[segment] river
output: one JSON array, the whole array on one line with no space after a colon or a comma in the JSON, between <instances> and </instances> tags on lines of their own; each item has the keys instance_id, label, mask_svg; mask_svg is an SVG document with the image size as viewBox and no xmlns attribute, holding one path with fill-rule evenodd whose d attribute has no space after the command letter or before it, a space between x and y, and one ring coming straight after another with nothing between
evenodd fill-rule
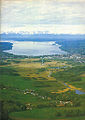
<instances>
[{"instance_id":1,"label":"river","mask_svg":"<svg viewBox=\"0 0 85 120\"><path fill-rule=\"evenodd\" d=\"M76 94L82 95L80 94L85 94L85 92L79 91L81 90L74 89ZM65 82L64 85L68 87L69 88L70 88Z\"/></svg>"}]
</instances>

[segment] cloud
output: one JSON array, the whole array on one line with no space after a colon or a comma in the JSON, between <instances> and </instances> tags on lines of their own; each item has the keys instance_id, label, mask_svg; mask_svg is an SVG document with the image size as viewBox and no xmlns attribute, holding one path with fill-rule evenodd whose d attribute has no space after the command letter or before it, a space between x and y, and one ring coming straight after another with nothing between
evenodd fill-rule
<instances>
[{"instance_id":1,"label":"cloud","mask_svg":"<svg viewBox=\"0 0 85 120\"><path fill-rule=\"evenodd\" d=\"M85 1L83 0L51 0L19 0L2 0L1 14L1 18L2 26L6 26L15 27L22 26L20 27L31 25L36 25L38 26L39 24L44 25L48 25L52 24L59 25L85 25L85 9L84 11L85 5Z\"/></svg>"}]
</instances>

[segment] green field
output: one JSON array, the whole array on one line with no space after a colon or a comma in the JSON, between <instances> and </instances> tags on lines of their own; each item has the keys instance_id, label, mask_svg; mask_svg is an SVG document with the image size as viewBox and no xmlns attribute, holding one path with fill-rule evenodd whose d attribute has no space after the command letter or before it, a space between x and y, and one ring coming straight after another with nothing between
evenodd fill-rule
<instances>
[{"instance_id":1,"label":"green field","mask_svg":"<svg viewBox=\"0 0 85 120\"><path fill-rule=\"evenodd\" d=\"M0 65L0 101L1 111L0 109L1 120L52 120L84 120L85 118L85 94L76 94L74 90L78 90L82 92L85 92L85 64L78 64L78 66L76 62L75 66L71 60L70 65L67 60L51 59L50 60L47 58L45 59L43 65L41 58L22 58L24 59L19 58L11 59L13 58L6 59L1 61L4 63ZM64 85L67 84L68 86Z\"/></svg>"}]
</instances>

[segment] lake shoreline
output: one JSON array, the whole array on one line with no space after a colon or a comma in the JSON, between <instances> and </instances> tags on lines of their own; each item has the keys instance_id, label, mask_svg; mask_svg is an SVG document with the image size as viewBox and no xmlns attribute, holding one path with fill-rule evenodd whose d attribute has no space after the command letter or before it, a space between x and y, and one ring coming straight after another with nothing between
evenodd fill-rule
<instances>
[{"instance_id":1,"label":"lake shoreline","mask_svg":"<svg viewBox=\"0 0 85 120\"><path fill-rule=\"evenodd\" d=\"M13 43L13 45L12 50L5 50L2 52L12 53L10 54L19 55L25 55L29 57L30 56L37 56L52 55L59 55L68 54L66 52L60 49L61 45L57 44L56 45L56 41L52 42L54 41L46 42L40 42L26 41L19 41L21 42L17 41L5 41L8 42Z\"/></svg>"}]
</instances>

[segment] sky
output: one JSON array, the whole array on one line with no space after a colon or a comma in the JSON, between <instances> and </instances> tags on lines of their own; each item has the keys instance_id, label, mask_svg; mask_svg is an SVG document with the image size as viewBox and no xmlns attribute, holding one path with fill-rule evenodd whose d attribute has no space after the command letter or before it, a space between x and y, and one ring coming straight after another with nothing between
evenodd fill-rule
<instances>
[{"instance_id":1,"label":"sky","mask_svg":"<svg viewBox=\"0 0 85 120\"><path fill-rule=\"evenodd\" d=\"M47 33L62 34L60 33L67 34L85 34L85 0L1 0L1 32L20 32L22 31L27 32L32 34L35 33Z\"/></svg>"}]
</instances>

